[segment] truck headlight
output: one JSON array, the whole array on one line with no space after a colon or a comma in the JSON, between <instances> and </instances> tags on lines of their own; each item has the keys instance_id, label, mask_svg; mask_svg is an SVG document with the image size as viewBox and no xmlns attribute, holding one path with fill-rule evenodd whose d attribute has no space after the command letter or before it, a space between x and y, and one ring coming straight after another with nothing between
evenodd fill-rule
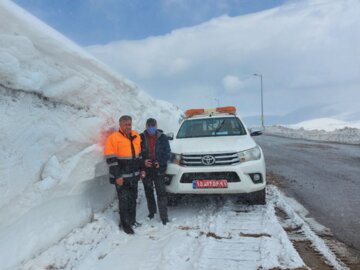
<instances>
[{"instance_id":1,"label":"truck headlight","mask_svg":"<svg viewBox=\"0 0 360 270\"><path fill-rule=\"evenodd\" d=\"M171 153L170 160L170 162L175 164L180 165L181 158L181 154Z\"/></svg>"},{"instance_id":2,"label":"truck headlight","mask_svg":"<svg viewBox=\"0 0 360 270\"><path fill-rule=\"evenodd\" d=\"M255 147L245 151L238 152L238 157L239 155L240 162L244 162L254 160L259 160L261 157L261 152L259 146L257 146Z\"/></svg>"}]
</instances>

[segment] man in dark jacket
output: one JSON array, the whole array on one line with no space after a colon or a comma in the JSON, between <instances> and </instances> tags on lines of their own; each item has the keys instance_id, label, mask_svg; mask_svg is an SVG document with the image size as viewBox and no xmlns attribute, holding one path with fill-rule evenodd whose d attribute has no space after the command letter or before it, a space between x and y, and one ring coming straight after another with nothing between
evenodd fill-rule
<instances>
[{"instance_id":1,"label":"man in dark jacket","mask_svg":"<svg viewBox=\"0 0 360 270\"><path fill-rule=\"evenodd\" d=\"M157 197L157 202L162 223L165 225L169 222L167 211L167 196L165 188L165 172L167 167L167 163L170 158L170 145L167 137L162 130L157 129L157 123L155 119L149 118L146 123L146 130L141 135L141 140L142 157L145 162L146 177L143 180L144 188L148 206L149 213L148 218L152 219L157 211L156 210L156 204L154 196L154 186L155 186Z\"/></svg>"}]
</instances>

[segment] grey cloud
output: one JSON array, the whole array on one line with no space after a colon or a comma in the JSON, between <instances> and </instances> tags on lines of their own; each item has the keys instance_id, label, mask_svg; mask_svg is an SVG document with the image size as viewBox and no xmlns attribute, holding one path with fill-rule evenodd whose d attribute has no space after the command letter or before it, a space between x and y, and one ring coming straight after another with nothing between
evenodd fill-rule
<instances>
[{"instance_id":1,"label":"grey cloud","mask_svg":"<svg viewBox=\"0 0 360 270\"><path fill-rule=\"evenodd\" d=\"M360 2L356 0L328 1L302 1L262 12L232 18L223 16L194 27L179 29L165 36L154 37L139 41L113 43L107 46L95 46L88 48L92 53L137 83L146 91L159 98L163 97L185 109L191 106L213 103L205 101L201 96L214 96L226 105L236 105L244 115L259 113L259 81L251 75L255 73L263 73L264 85L265 112L269 114L284 114L296 109L325 101L337 104L342 108L354 110L354 101L360 99L360 21L357 16L360 12ZM239 77L243 83L241 91L229 92L229 88L224 88L223 79L230 74ZM168 91L173 91L172 95L164 94ZM196 96L192 100L188 95Z\"/></svg>"}]
</instances>

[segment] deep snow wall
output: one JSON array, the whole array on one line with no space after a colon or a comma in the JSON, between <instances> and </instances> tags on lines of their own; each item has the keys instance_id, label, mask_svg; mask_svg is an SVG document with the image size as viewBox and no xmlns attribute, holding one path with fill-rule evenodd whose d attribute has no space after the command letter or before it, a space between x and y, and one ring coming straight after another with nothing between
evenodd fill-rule
<instances>
[{"instance_id":1,"label":"deep snow wall","mask_svg":"<svg viewBox=\"0 0 360 270\"><path fill-rule=\"evenodd\" d=\"M117 128L117 121L120 115L129 114L133 116L134 128L141 130L147 117L157 117L161 128L171 132L177 124L181 112L174 106L165 102L155 100L140 90L132 83L114 73L79 47L8 0L2 0L0 4L0 112L2 116L0 120L0 195L0 260L2 269L14 269L23 261L40 252L64 236L74 228L90 221L93 212L101 210L111 202L115 195L114 189L108 182L108 170L102 155L102 142L107 131Z\"/></svg>"}]
</instances>

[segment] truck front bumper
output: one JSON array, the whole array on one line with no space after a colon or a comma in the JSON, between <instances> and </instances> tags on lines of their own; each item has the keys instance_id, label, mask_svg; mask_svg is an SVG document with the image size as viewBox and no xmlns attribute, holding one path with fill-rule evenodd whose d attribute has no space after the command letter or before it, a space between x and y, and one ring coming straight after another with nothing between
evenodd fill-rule
<instances>
[{"instance_id":1,"label":"truck front bumper","mask_svg":"<svg viewBox=\"0 0 360 270\"><path fill-rule=\"evenodd\" d=\"M167 186L166 187L167 192L178 194L230 194L249 193L258 191L264 189L266 184L266 176L265 163L263 157L259 160L250 161L229 166L181 166L172 163L168 165L166 173ZM221 174L221 179L228 179L228 188L194 188L192 181L199 180L216 180ZM254 174L261 174L261 180L255 181L254 178ZM204 179L204 175L206 176L211 179ZM197 175L201 176L201 179L197 179Z\"/></svg>"}]
</instances>

